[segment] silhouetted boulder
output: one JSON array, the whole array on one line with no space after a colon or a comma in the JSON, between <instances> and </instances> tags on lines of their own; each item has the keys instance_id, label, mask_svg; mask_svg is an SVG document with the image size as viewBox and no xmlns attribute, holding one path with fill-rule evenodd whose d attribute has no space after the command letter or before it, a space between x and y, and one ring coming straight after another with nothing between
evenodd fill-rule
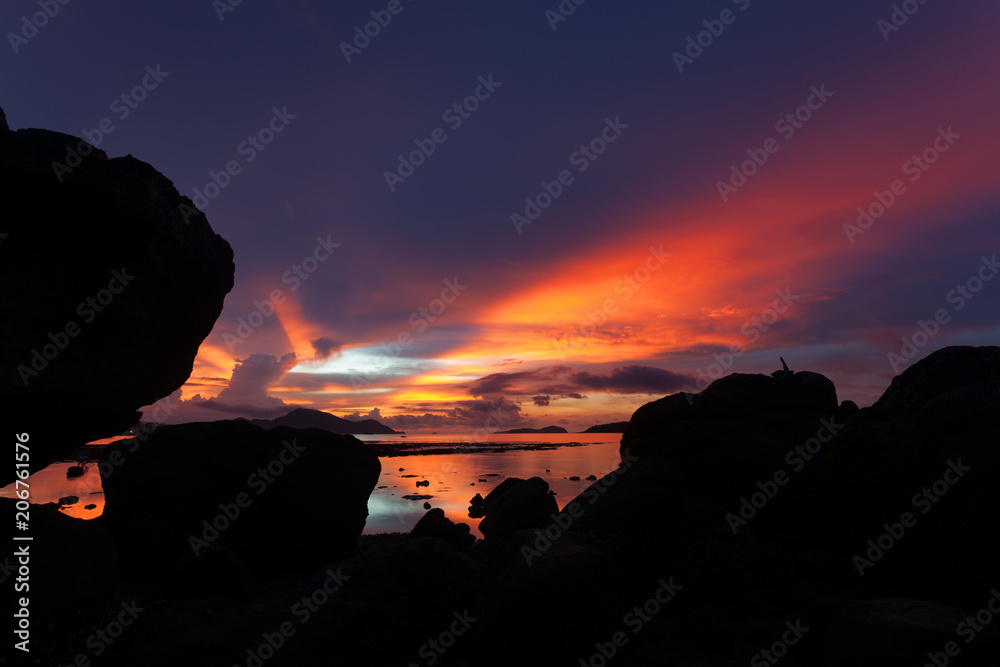
<instances>
[{"instance_id":1,"label":"silhouetted boulder","mask_svg":"<svg viewBox=\"0 0 1000 667\"><path fill-rule=\"evenodd\" d=\"M108 446L100 466L106 497L104 519L119 548L123 561L132 573L145 579L162 580L183 565L187 572L195 572L187 561L208 552L215 545L228 549L227 559L243 561L257 578L283 571L307 571L355 553L367 516L367 500L381 472L379 460L354 437L333 435L324 431L277 428L265 431L242 420L159 427L144 442L136 439L118 441Z\"/></svg>"},{"instance_id":2,"label":"silhouetted boulder","mask_svg":"<svg viewBox=\"0 0 1000 667\"><path fill-rule=\"evenodd\" d=\"M483 655L474 664L529 664L550 665L577 664L570 656L592 652L595 641L618 627L622 619L624 604L621 574L612 550L606 545L587 538L569 535L555 542L540 555L526 557L524 549L534 545L536 537L534 530L514 533L495 561L472 613L477 620L472 635ZM531 647L530 660L524 657L525 647Z\"/></svg>"},{"instance_id":3,"label":"silhouetted boulder","mask_svg":"<svg viewBox=\"0 0 1000 667\"><path fill-rule=\"evenodd\" d=\"M478 493L470 502L469 517L474 518L482 518L479 527L485 539L502 538L520 530L543 527L550 523L553 515L557 513L559 509L547 483L539 477L534 477L527 480L516 478L510 478L503 481L484 498Z\"/></svg>"},{"instance_id":4,"label":"silhouetted boulder","mask_svg":"<svg viewBox=\"0 0 1000 667\"><path fill-rule=\"evenodd\" d=\"M449 659L468 647L468 639L478 620L471 612L485 567L440 540L421 537L372 548L342 562L325 564L306 577L285 577L269 583L250 603L218 597L156 604L143 614L94 666L99 667L170 667L187 664L201 666L261 665L287 667L335 664L354 665L395 665L432 664L452 664Z\"/></svg>"},{"instance_id":5,"label":"silhouetted boulder","mask_svg":"<svg viewBox=\"0 0 1000 667\"><path fill-rule=\"evenodd\" d=\"M13 541L8 537L0 548L0 581L5 589L5 611L13 615L13 602L22 597L28 598L30 617L30 654L23 654L29 664L58 665L71 663L78 651L84 648L88 636L97 629L104 629L121 609L116 603L118 560L114 544L100 519L86 520L70 517L58 511L58 505L52 503L45 505L30 505L28 530L20 534L32 537L31 541ZM0 498L0 519L13 530L16 516L15 499ZM21 654L13 649L13 643L22 640L11 632L18 627L12 621L3 655ZM17 554L24 549L28 556ZM23 565L27 574L20 572Z\"/></svg>"},{"instance_id":6,"label":"silhouetted boulder","mask_svg":"<svg viewBox=\"0 0 1000 667\"><path fill-rule=\"evenodd\" d=\"M825 543L846 533L846 519L840 512L828 484L823 462L826 444L841 427L843 416L850 413L850 408L838 406L834 384L821 374L806 371L776 376L735 374L718 379L698 394L677 393L639 407L622 438L621 455L667 459L681 468L687 490L729 508L738 519L753 523L792 542Z\"/></svg>"},{"instance_id":7,"label":"silhouetted boulder","mask_svg":"<svg viewBox=\"0 0 1000 667\"><path fill-rule=\"evenodd\" d=\"M662 546L670 536L670 527L679 514L685 495L682 473L669 461L648 457L629 457L620 467L599 479L562 508L557 525L567 526L568 530L586 533L606 539L614 544L630 547Z\"/></svg>"},{"instance_id":8,"label":"silhouetted boulder","mask_svg":"<svg viewBox=\"0 0 1000 667\"><path fill-rule=\"evenodd\" d=\"M39 129L11 130L0 124L0 172L3 237L0 241L0 284L18 286L2 291L0 309L9 315L0 319L0 401L4 406L0 424L7 433L29 432L32 437L31 470L38 470L87 441L124 432L139 419L136 410L170 394L187 380L200 345L221 313L224 298L233 285L234 265L230 244L213 232L206 218L155 168L130 156L112 159L75 136ZM12 466L0 470L0 482L11 480Z\"/></svg>"},{"instance_id":9,"label":"silhouetted boulder","mask_svg":"<svg viewBox=\"0 0 1000 667\"><path fill-rule=\"evenodd\" d=\"M854 521L855 553L864 559L857 562L864 574L897 587L907 596L933 599L962 606L976 605L997 582L1000 554L1000 499L994 487L1000 470L1000 347L947 347L919 360L894 379L881 398L872 407L861 410L830 444L830 466L838 491L845 498ZM867 541L877 542L887 532L885 524L895 525L907 511L914 517L901 538L883 537L883 547L891 543L883 558Z\"/></svg>"},{"instance_id":10,"label":"silhouetted boulder","mask_svg":"<svg viewBox=\"0 0 1000 667\"><path fill-rule=\"evenodd\" d=\"M926 601L900 598L868 599L828 601L822 614L806 613L801 626L809 628L803 647L817 665L946 665L995 665L1000 656L997 652L997 631L988 625L980 632L974 632L975 618L969 625L970 614L965 610ZM945 653L949 647L953 654Z\"/></svg>"},{"instance_id":11,"label":"silhouetted boulder","mask_svg":"<svg viewBox=\"0 0 1000 667\"><path fill-rule=\"evenodd\" d=\"M444 511L440 508L429 509L429 510L415 525L410 534L410 538L421 537L433 537L441 539L451 544L460 550L468 553L475 540L475 536L471 534L470 525L462 523L456 524L446 517Z\"/></svg>"}]
</instances>

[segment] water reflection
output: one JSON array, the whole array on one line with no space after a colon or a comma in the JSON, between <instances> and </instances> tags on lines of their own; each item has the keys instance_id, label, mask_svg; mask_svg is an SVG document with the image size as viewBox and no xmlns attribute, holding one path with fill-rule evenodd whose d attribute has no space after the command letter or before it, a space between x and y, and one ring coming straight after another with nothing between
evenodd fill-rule
<instances>
[{"instance_id":1,"label":"water reflection","mask_svg":"<svg viewBox=\"0 0 1000 667\"><path fill-rule=\"evenodd\" d=\"M493 436L488 443L477 444L472 435L424 435L412 435L405 439L383 436L358 436L374 446L391 442L418 451L458 450L463 453L443 454L418 454L381 457L382 471L378 484L368 501L369 516L364 533L408 532L425 513L424 503L441 508L452 521L468 523L478 538L478 520L467 517L469 501L477 492L484 496L507 477L543 477L556 493L557 504L562 507L593 483L585 478L592 475L598 478L616 468L619 462L617 434L561 434ZM66 472L75 463L57 462L29 477L32 503L41 504L58 501L66 496L77 496L79 501L60 510L68 515L87 520L100 516L104 508L104 497L97 463L91 463L81 477L67 479ZM0 488L0 497L16 498L15 485ZM515 449L525 446L558 446L553 449ZM499 449L503 451L467 451L476 448ZM404 496L415 496L420 499L408 499ZM182 466L176 474L184 474Z\"/></svg>"}]
</instances>

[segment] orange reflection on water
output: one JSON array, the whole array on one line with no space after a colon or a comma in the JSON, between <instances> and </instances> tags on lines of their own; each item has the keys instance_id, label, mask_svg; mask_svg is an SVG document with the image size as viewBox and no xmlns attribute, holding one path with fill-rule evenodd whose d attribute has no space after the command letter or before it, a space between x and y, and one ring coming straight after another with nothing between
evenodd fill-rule
<instances>
[{"instance_id":1,"label":"orange reflection on water","mask_svg":"<svg viewBox=\"0 0 1000 667\"><path fill-rule=\"evenodd\" d=\"M84 475L74 478L67 478L66 471L77 464L66 462L57 462L31 475L27 480L30 493L30 502L34 504L58 503L62 497L74 496L79 499L76 503L64 506L59 510L65 514L82 519L94 519L103 513L105 499L98 467L96 463L87 466ZM0 490L0 497L16 498L16 484L11 484ZM93 508L85 509L92 504Z\"/></svg>"},{"instance_id":2,"label":"orange reflection on water","mask_svg":"<svg viewBox=\"0 0 1000 667\"><path fill-rule=\"evenodd\" d=\"M510 450L498 452L414 455L381 458L382 472L378 486L369 499L369 516L364 533L408 532L425 513L424 502L443 510L448 518L457 523L468 523L477 537L483 537L478 529L479 519L468 518L469 501L477 493L485 496L502 481L510 477L528 478L537 476L545 479L556 494L556 502L560 509L593 483L585 478L591 474L599 478L617 467L619 462L618 436L605 434L569 434L561 436L561 442L579 441L584 446L564 446L550 450ZM553 436L515 436L519 442L553 442ZM430 498L407 499L407 496L431 496ZM418 482L430 482L427 486L416 486ZM506 438L509 443L512 436L493 436ZM430 440L436 436L428 435L423 438ZM580 480L569 480L574 475Z\"/></svg>"}]
</instances>

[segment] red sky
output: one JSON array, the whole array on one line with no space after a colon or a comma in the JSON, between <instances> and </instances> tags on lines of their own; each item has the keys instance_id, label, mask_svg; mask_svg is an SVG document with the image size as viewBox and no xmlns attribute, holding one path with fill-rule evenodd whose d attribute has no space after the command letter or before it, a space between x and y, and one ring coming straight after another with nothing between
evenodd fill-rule
<instances>
[{"instance_id":1,"label":"red sky","mask_svg":"<svg viewBox=\"0 0 1000 667\"><path fill-rule=\"evenodd\" d=\"M988 275L998 248L1000 59L995 33L1000 7L988 2L926 3L885 40L877 22L890 18L893 3L672 3L644 8L589 2L553 31L534 2L444 10L413 5L349 64L339 48L370 7L358 1L334 9L310 1L245 5L221 22L210 12L184 29L203 34L186 49L64 8L60 19L28 46L1 82L15 94L4 105L13 127L29 115L37 125L74 133L97 124L117 90L135 78L127 62L161 63L172 75L100 146L111 155L131 153L161 168L189 197L238 151L241 139L267 125L275 107L296 116L205 210L214 228L235 247L238 281L214 330L202 346L188 383L171 399L169 421L280 414L297 404L343 415L373 416L407 430L474 430L501 416L506 426L559 424L571 430L628 418L638 406L720 372L771 373L784 357L793 369L823 372L836 382L840 398L870 405L897 372L942 345L998 343L1000 280L964 296L952 289ZM108 85L60 100L85 65L66 61L48 93L29 84L56 53L41 46L50 36L68 50L113 28L129 58L107 58ZM672 55L729 6L737 19L680 73ZM384 175L439 126L449 137L392 191ZM532 223L517 229L511 218L566 169L574 179ZM901 366L889 358L940 309L949 320ZM500 84L453 130L442 114L491 78ZM844 229L897 181L896 201L863 233ZM723 200L718 183L769 144L768 160ZM609 126L620 131L584 172L578 150ZM779 121L811 101L793 133ZM935 161L923 170L910 160L925 153ZM278 290L282 299L271 314L267 300ZM262 40L282 46L261 52Z\"/></svg>"}]
</instances>

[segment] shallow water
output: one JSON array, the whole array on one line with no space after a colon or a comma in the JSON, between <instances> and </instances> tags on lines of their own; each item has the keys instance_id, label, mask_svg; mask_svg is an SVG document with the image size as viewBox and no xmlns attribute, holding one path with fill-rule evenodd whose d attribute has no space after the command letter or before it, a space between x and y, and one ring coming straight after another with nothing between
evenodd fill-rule
<instances>
[{"instance_id":1,"label":"shallow water","mask_svg":"<svg viewBox=\"0 0 1000 667\"><path fill-rule=\"evenodd\" d=\"M382 471L378 484L368 501L369 515L364 533L408 532L425 513L424 502L442 509L452 521L468 523L477 537L479 519L470 519L467 514L470 499L477 493L484 496L507 477L527 478L538 476L549 482L560 508L585 490L592 482L585 479L589 474L599 477L618 467L619 434L569 434L493 435L483 444L472 434L428 434L406 436L362 435L357 438L374 445L393 444L415 453L396 456L381 456ZM61 497L77 496L79 501L60 510L68 515L84 519L96 518L104 511L104 497L97 463L89 465L83 476L70 480L65 472L74 463L56 462L29 477L32 503L58 502ZM16 497L12 484L0 490L0 497ZM435 451L456 450L461 453L417 454L429 448ZM476 448L501 449L502 451L467 451ZM431 496L426 499L406 499L408 495ZM554 447L550 449L522 449L526 446ZM84 509L89 504L97 505L92 509ZM430 483L418 487L417 481ZM569 480L573 476L580 477L579 481Z\"/></svg>"}]
</instances>

